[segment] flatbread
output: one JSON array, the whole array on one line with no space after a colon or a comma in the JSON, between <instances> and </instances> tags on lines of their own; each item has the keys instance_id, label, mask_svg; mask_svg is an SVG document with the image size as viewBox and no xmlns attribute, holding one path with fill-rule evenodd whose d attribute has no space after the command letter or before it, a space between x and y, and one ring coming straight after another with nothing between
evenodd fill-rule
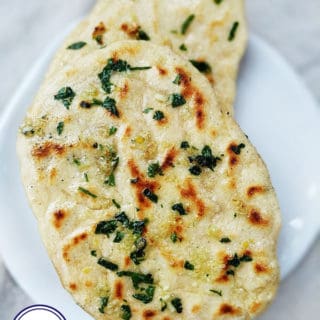
<instances>
[{"instance_id":1,"label":"flatbread","mask_svg":"<svg viewBox=\"0 0 320 320\"><path fill-rule=\"evenodd\" d=\"M29 111L19 133L17 146L23 181L46 247L64 286L73 296L76 302L96 319L198 319L251 319L265 309L275 295L279 278L276 247L280 224L280 213L275 193L272 187L266 167L253 146L232 118L224 114L218 107L209 82L186 61L166 47L161 47L145 41L123 41L93 52L70 64L53 78L46 80Z\"/></svg>"},{"instance_id":2,"label":"flatbread","mask_svg":"<svg viewBox=\"0 0 320 320\"><path fill-rule=\"evenodd\" d=\"M148 39L155 43L168 46L186 59L204 63L197 65L208 78L214 88L219 106L224 112L233 114L233 106L236 89L236 80L239 64L245 50L247 41L247 29L245 17L243 0L227 0L221 1L205 0L134 0L99 0L91 14L69 36L57 56L49 74L50 75L69 63L87 53L119 40L132 39ZM86 46L78 50L66 49L71 45L80 41L85 42Z\"/></svg>"}]
</instances>

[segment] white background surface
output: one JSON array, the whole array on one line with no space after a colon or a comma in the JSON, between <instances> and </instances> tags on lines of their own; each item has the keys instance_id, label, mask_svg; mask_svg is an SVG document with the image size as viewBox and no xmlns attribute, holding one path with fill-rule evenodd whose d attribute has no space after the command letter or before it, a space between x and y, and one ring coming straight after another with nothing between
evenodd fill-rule
<instances>
[{"instance_id":1,"label":"white background surface","mask_svg":"<svg viewBox=\"0 0 320 320\"><path fill-rule=\"evenodd\" d=\"M0 112L28 70L54 35L62 31L67 24L87 11L93 1L87 0L70 0L66 1L56 0L9 0L0 0L0 68L1 72L0 101ZM320 0L277 0L271 1L247 0L248 8L248 16L252 31L262 36L277 48L291 63L306 82L320 102ZM320 312L320 242L319 239L300 267L282 284L276 301L272 307L272 317L262 317L263 320L287 320L318 319ZM15 284L0 262L0 320L13 319L14 315L21 309L32 302Z\"/></svg>"}]
</instances>

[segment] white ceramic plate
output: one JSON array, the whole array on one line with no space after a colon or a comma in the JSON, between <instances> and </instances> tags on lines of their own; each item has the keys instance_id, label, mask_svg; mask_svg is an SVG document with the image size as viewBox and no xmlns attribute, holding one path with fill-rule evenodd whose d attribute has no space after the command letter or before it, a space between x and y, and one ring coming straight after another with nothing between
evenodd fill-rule
<instances>
[{"instance_id":1,"label":"white ceramic plate","mask_svg":"<svg viewBox=\"0 0 320 320\"><path fill-rule=\"evenodd\" d=\"M309 93L286 62L269 46L257 37L252 37L249 43L249 49L243 62L239 78L238 98L236 105L236 117L242 127L259 151L270 169L272 180L279 197L283 218L283 226L280 238L279 253L282 279L288 275L304 256L319 231L320 221L320 150L318 140L320 136L320 112ZM16 280L35 302L52 305L60 310L68 319L87 320L92 319L75 304L67 292L63 290L52 265L48 258L40 238L35 220L29 207L20 181L18 161L15 149L17 130L32 99L37 90L53 54L62 40L62 36L48 49L29 74L0 119L0 248L4 259L10 271Z\"/></svg>"}]
</instances>

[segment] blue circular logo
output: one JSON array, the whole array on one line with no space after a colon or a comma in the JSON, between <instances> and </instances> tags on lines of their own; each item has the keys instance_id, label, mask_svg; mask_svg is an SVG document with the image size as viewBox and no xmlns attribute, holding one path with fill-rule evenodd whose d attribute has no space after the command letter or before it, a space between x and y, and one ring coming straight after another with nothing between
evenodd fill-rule
<instances>
[{"instance_id":1,"label":"blue circular logo","mask_svg":"<svg viewBox=\"0 0 320 320\"><path fill-rule=\"evenodd\" d=\"M56 309L50 306L46 305L33 305L24 309L18 313L14 319L15 320L66 320L66 318Z\"/></svg>"}]
</instances>

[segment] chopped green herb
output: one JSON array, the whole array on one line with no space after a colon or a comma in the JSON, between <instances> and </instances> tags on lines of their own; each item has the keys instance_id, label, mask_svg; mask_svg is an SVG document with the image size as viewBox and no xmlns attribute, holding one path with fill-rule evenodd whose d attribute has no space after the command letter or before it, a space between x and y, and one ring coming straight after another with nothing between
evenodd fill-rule
<instances>
[{"instance_id":1,"label":"chopped green herb","mask_svg":"<svg viewBox=\"0 0 320 320\"><path fill-rule=\"evenodd\" d=\"M157 175L161 175L162 177L163 173L161 167L158 161L157 163L153 163L148 166L148 169L147 173L148 177L153 178Z\"/></svg>"},{"instance_id":2,"label":"chopped green herb","mask_svg":"<svg viewBox=\"0 0 320 320\"><path fill-rule=\"evenodd\" d=\"M63 131L64 127L64 122L59 122L56 129L57 129L58 136L59 135L61 135Z\"/></svg>"},{"instance_id":3,"label":"chopped green herb","mask_svg":"<svg viewBox=\"0 0 320 320\"><path fill-rule=\"evenodd\" d=\"M186 149L190 148L190 146L188 142L186 141L182 141L180 147L182 149Z\"/></svg>"},{"instance_id":4,"label":"chopped green herb","mask_svg":"<svg viewBox=\"0 0 320 320\"><path fill-rule=\"evenodd\" d=\"M107 97L106 98L103 103L102 106L104 108L108 111L113 115L119 118L119 112L116 106L116 102L113 98Z\"/></svg>"},{"instance_id":5,"label":"chopped green herb","mask_svg":"<svg viewBox=\"0 0 320 320\"><path fill-rule=\"evenodd\" d=\"M186 212L184 208L182 203L176 203L178 204L174 204L171 208L173 211L177 211L180 215L186 215Z\"/></svg>"},{"instance_id":6,"label":"chopped green herb","mask_svg":"<svg viewBox=\"0 0 320 320\"><path fill-rule=\"evenodd\" d=\"M184 97L180 94L175 93L170 96L170 98L171 104L173 108L175 108L183 105L186 104L186 101Z\"/></svg>"},{"instance_id":7,"label":"chopped green herb","mask_svg":"<svg viewBox=\"0 0 320 320\"><path fill-rule=\"evenodd\" d=\"M144 67L130 67L130 71L134 71L147 70L153 68L150 66L146 66Z\"/></svg>"},{"instance_id":8,"label":"chopped green herb","mask_svg":"<svg viewBox=\"0 0 320 320\"><path fill-rule=\"evenodd\" d=\"M104 259L105 258L99 258L98 262L97 263L105 268L110 270L113 271L117 271L118 269L118 265L115 264L109 261Z\"/></svg>"},{"instance_id":9,"label":"chopped green herb","mask_svg":"<svg viewBox=\"0 0 320 320\"><path fill-rule=\"evenodd\" d=\"M87 173L84 173L84 177L86 182L89 182L89 178Z\"/></svg>"},{"instance_id":10,"label":"chopped green herb","mask_svg":"<svg viewBox=\"0 0 320 320\"><path fill-rule=\"evenodd\" d=\"M222 297L222 291L221 290L217 291L219 290L210 289L210 292L212 292Z\"/></svg>"},{"instance_id":11,"label":"chopped green herb","mask_svg":"<svg viewBox=\"0 0 320 320\"><path fill-rule=\"evenodd\" d=\"M111 173L108 178L105 182L105 184L110 185L108 186L113 186L117 185L115 183L115 178L114 173Z\"/></svg>"},{"instance_id":12,"label":"chopped green herb","mask_svg":"<svg viewBox=\"0 0 320 320\"><path fill-rule=\"evenodd\" d=\"M220 241L222 243L229 243L232 241L227 237L223 237L225 238L221 238Z\"/></svg>"},{"instance_id":13,"label":"chopped green herb","mask_svg":"<svg viewBox=\"0 0 320 320\"><path fill-rule=\"evenodd\" d=\"M173 232L170 236L170 238L173 243L176 243L178 240L178 236L176 232Z\"/></svg>"},{"instance_id":14,"label":"chopped green herb","mask_svg":"<svg viewBox=\"0 0 320 320\"><path fill-rule=\"evenodd\" d=\"M121 208L120 204L114 199L112 199L112 201L116 208L119 209Z\"/></svg>"},{"instance_id":15,"label":"chopped green herb","mask_svg":"<svg viewBox=\"0 0 320 320\"><path fill-rule=\"evenodd\" d=\"M173 83L179 85L181 84L181 80L182 76L179 74L178 73L176 77L173 82Z\"/></svg>"},{"instance_id":16,"label":"chopped green herb","mask_svg":"<svg viewBox=\"0 0 320 320\"><path fill-rule=\"evenodd\" d=\"M190 261L185 261L184 266L185 269L190 270L194 270L194 265L189 262Z\"/></svg>"},{"instance_id":17,"label":"chopped green herb","mask_svg":"<svg viewBox=\"0 0 320 320\"><path fill-rule=\"evenodd\" d=\"M130 320L132 316L131 309L129 305L123 305L120 307L121 313L121 319L126 320Z\"/></svg>"},{"instance_id":18,"label":"chopped green herb","mask_svg":"<svg viewBox=\"0 0 320 320\"><path fill-rule=\"evenodd\" d=\"M74 43L68 46L67 49L72 50L77 50L82 48L88 43L81 41Z\"/></svg>"},{"instance_id":19,"label":"chopped green herb","mask_svg":"<svg viewBox=\"0 0 320 320\"><path fill-rule=\"evenodd\" d=\"M158 201L158 196L151 191L151 190L147 188L143 190L143 195L149 199L151 201L155 203L159 202Z\"/></svg>"},{"instance_id":20,"label":"chopped green herb","mask_svg":"<svg viewBox=\"0 0 320 320\"><path fill-rule=\"evenodd\" d=\"M97 195L94 194L88 190L82 187L78 187L78 191L79 191L93 198L97 198Z\"/></svg>"},{"instance_id":21,"label":"chopped green herb","mask_svg":"<svg viewBox=\"0 0 320 320\"><path fill-rule=\"evenodd\" d=\"M210 73L212 69L211 70L211 66L208 63L204 61L190 60L190 61L195 68L197 69L202 73L206 73L204 74Z\"/></svg>"},{"instance_id":22,"label":"chopped green herb","mask_svg":"<svg viewBox=\"0 0 320 320\"><path fill-rule=\"evenodd\" d=\"M73 163L77 165L78 166L82 165L81 164L80 160L76 158L73 158Z\"/></svg>"},{"instance_id":23,"label":"chopped green herb","mask_svg":"<svg viewBox=\"0 0 320 320\"><path fill-rule=\"evenodd\" d=\"M143 238L141 237L137 239L134 244L136 248L136 250L131 253L130 256L131 260L137 265L138 265L143 261L145 256L145 252L144 251L147 245L147 241Z\"/></svg>"},{"instance_id":24,"label":"chopped green herb","mask_svg":"<svg viewBox=\"0 0 320 320\"><path fill-rule=\"evenodd\" d=\"M229 41L233 41L236 35L237 30L239 26L239 22L238 21L234 22L234 23L230 31L228 39Z\"/></svg>"},{"instance_id":25,"label":"chopped green herb","mask_svg":"<svg viewBox=\"0 0 320 320\"><path fill-rule=\"evenodd\" d=\"M198 165L194 165L196 166L193 166L189 168L189 172L193 175L198 176L200 175L202 171L200 167Z\"/></svg>"},{"instance_id":26,"label":"chopped green herb","mask_svg":"<svg viewBox=\"0 0 320 320\"><path fill-rule=\"evenodd\" d=\"M224 1L222 0L214 0L215 3L219 5L220 4Z\"/></svg>"},{"instance_id":27,"label":"chopped green herb","mask_svg":"<svg viewBox=\"0 0 320 320\"><path fill-rule=\"evenodd\" d=\"M119 158L115 152L110 152L111 169L111 173L109 175L107 179L104 183L107 185L112 186L112 187L116 185L115 181L115 177L114 173L119 163Z\"/></svg>"},{"instance_id":28,"label":"chopped green herb","mask_svg":"<svg viewBox=\"0 0 320 320\"><path fill-rule=\"evenodd\" d=\"M133 233L134 234L141 236L144 230L147 222L146 218L145 220L144 220L139 220L130 222L129 226L128 227Z\"/></svg>"},{"instance_id":29,"label":"chopped green herb","mask_svg":"<svg viewBox=\"0 0 320 320\"><path fill-rule=\"evenodd\" d=\"M113 241L115 243L120 243L123 239L125 235L123 232L118 231L117 230L116 235Z\"/></svg>"},{"instance_id":30,"label":"chopped green herb","mask_svg":"<svg viewBox=\"0 0 320 320\"><path fill-rule=\"evenodd\" d=\"M241 143L237 146L232 145L231 147L231 150L237 155L239 155L241 153L241 149L245 148L245 144Z\"/></svg>"},{"instance_id":31,"label":"chopped green herb","mask_svg":"<svg viewBox=\"0 0 320 320\"><path fill-rule=\"evenodd\" d=\"M130 223L128 216L124 213L126 212L122 212L118 214L115 217L116 221L120 222L124 227L128 228Z\"/></svg>"},{"instance_id":32,"label":"chopped green herb","mask_svg":"<svg viewBox=\"0 0 320 320\"><path fill-rule=\"evenodd\" d=\"M131 278L133 285L135 289L138 289L140 284L144 283L147 284L153 284L154 282L154 280L151 274L150 273L146 274L138 273L130 271L121 271L116 274L120 277L126 276Z\"/></svg>"},{"instance_id":33,"label":"chopped green herb","mask_svg":"<svg viewBox=\"0 0 320 320\"><path fill-rule=\"evenodd\" d=\"M226 274L229 275L230 275L234 276L235 274L236 273L232 270L227 270Z\"/></svg>"},{"instance_id":34,"label":"chopped green herb","mask_svg":"<svg viewBox=\"0 0 320 320\"><path fill-rule=\"evenodd\" d=\"M183 309L181 299L179 298L175 298L171 300L171 303L175 309L177 313L182 313Z\"/></svg>"},{"instance_id":35,"label":"chopped green herb","mask_svg":"<svg viewBox=\"0 0 320 320\"><path fill-rule=\"evenodd\" d=\"M95 257L97 256L96 250L91 250L90 254Z\"/></svg>"},{"instance_id":36,"label":"chopped green herb","mask_svg":"<svg viewBox=\"0 0 320 320\"><path fill-rule=\"evenodd\" d=\"M148 303L152 302L154 295L155 290L155 286L149 286L145 289L145 293L139 293L133 294L133 297L138 300L142 301L144 304L148 304Z\"/></svg>"},{"instance_id":37,"label":"chopped green herb","mask_svg":"<svg viewBox=\"0 0 320 320\"><path fill-rule=\"evenodd\" d=\"M154 109L152 108L147 108L143 110L143 113L147 114L148 113Z\"/></svg>"},{"instance_id":38,"label":"chopped green herb","mask_svg":"<svg viewBox=\"0 0 320 320\"><path fill-rule=\"evenodd\" d=\"M164 113L161 111L157 110L157 112L156 110L153 116L153 119L159 121L165 118Z\"/></svg>"},{"instance_id":39,"label":"chopped green herb","mask_svg":"<svg viewBox=\"0 0 320 320\"><path fill-rule=\"evenodd\" d=\"M213 156L212 151L210 147L206 145L202 150L201 153L201 155L197 155L196 157L189 157L189 160L191 163L196 162L199 168L202 167L206 167L213 171L216 165L217 165L217 161L221 159L218 157Z\"/></svg>"},{"instance_id":40,"label":"chopped green herb","mask_svg":"<svg viewBox=\"0 0 320 320\"><path fill-rule=\"evenodd\" d=\"M80 103L80 107L85 109L89 109L93 106L97 105L98 106L102 106L103 104L103 102L97 99L93 99L91 102L85 101L81 101Z\"/></svg>"},{"instance_id":41,"label":"chopped green herb","mask_svg":"<svg viewBox=\"0 0 320 320\"><path fill-rule=\"evenodd\" d=\"M146 32L139 28L138 32L137 33L137 40L142 40L149 41L150 39L149 35Z\"/></svg>"},{"instance_id":42,"label":"chopped green herb","mask_svg":"<svg viewBox=\"0 0 320 320\"><path fill-rule=\"evenodd\" d=\"M108 221L102 221L98 223L96 227L95 234L102 234L107 235L107 237L115 231L117 227L117 220L110 220Z\"/></svg>"},{"instance_id":43,"label":"chopped green herb","mask_svg":"<svg viewBox=\"0 0 320 320\"><path fill-rule=\"evenodd\" d=\"M117 132L117 128L112 126L109 130L109 136L113 135Z\"/></svg>"},{"instance_id":44,"label":"chopped green herb","mask_svg":"<svg viewBox=\"0 0 320 320\"><path fill-rule=\"evenodd\" d=\"M161 298L160 297L161 310L160 308L161 312L162 312L166 310L167 309L167 305L166 301L165 301Z\"/></svg>"},{"instance_id":45,"label":"chopped green herb","mask_svg":"<svg viewBox=\"0 0 320 320\"><path fill-rule=\"evenodd\" d=\"M187 31L195 17L195 15L191 14L193 15L188 16L184 22L183 23L181 27L181 33L182 35L186 34Z\"/></svg>"},{"instance_id":46,"label":"chopped green herb","mask_svg":"<svg viewBox=\"0 0 320 320\"><path fill-rule=\"evenodd\" d=\"M56 95L54 95L54 99L62 102L62 103L69 111L69 108L76 94L75 93L70 87L64 87L60 89Z\"/></svg>"},{"instance_id":47,"label":"chopped green herb","mask_svg":"<svg viewBox=\"0 0 320 320\"><path fill-rule=\"evenodd\" d=\"M185 44L181 44L179 47L180 50L183 51L187 51L187 48Z\"/></svg>"},{"instance_id":48,"label":"chopped green herb","mask_svg":"<svg viewBox=\"0 0 320 320\"><path fill-rule=\"evenodd\" d=\"M240 259L241 262L251 262L253 260L251 256L244 254L246 255L243 255Z\"/></svg>"},{"instance_id":49,"label":"chopped green herb","mask_svg":"<svg viewBox=\"0 0 320 320\"><path fill-rule=\"evenodd\" d=\"M110 297L100 297L100 305L99 309L98 309L100 313L104 314L104 311L108 304L109 298Z\"/></svg>"},{"instance_id":50,"label":"chopped green herb","mask_svg":"<svg viewBox=\"0 0 320 320\"><path fill-rule=\"evenodd\" d=\"M120 59L116 60L112 58L110 58L107 63L107 65L103 68L102 72L98 74L98 76L101 82L103 90L107 93L111 93L112 84L110 80L113 73L114 72L127 72L131 70L132 71L145 70L152 68L150 67L132 67L125 61Z\"/></svg>"}]
</instances>

